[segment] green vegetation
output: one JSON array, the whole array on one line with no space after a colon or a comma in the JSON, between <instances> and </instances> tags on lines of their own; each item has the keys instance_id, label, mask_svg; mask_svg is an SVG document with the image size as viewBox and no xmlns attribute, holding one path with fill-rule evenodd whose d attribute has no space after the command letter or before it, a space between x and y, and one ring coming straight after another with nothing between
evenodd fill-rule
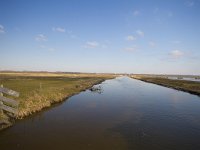
<instances>
[{"instance_id":1,"label":"green vegetation","mask_svg":"<svg viewBox=\"0 0 200 150\"><path fill-rule=\"evenodd\" d=\"M11 97L19 102L19 110L18 114L16 118L20 119L33 113L39 111L44 108L52 105L53 103L62 101L67 98L71 96L89 88L96 84L97 84L107 79L113 78L113 75L101 74L70 74L58 73L60 74L52 73L0 73L0 84L3 84L4 87L20 92L20 97L16 98ZM0 114L0 119L5 118L5 114Z\"/></svg>"},{"instance_id":2,"label":"green vegetation","mask_svg":"<svg viewBox=\"0 0 200 150\"><path fill-rule=\"evenodd\" d=\"M181 80L177 80L160 77L156 76L140 75L135 75L131 76L132 78L141 80L147 82L156 84L171 88L172 88L183 91L197 95L200 95L200 82L191 81Z\"/></svg>"}]
</instances>

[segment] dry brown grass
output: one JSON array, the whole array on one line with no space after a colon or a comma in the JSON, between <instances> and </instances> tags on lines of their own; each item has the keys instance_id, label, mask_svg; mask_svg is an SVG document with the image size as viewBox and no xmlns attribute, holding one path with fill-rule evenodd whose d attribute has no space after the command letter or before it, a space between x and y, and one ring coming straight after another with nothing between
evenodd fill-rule
<instances>
[{"instance_id":1,"label":"dry brown grass","mask_svg":"<svg viewBox=\"0 0 200 150\"><path fill-rule=\"evenodd\" d=\"M114 78L114 75L102 74L75 74L53 73L34 73L14 72L16 73L10 72L0 72L0 84L2 84L6 87L16 91L20 92L20 97L15 99L19 102L19 110L18 114L15 118L22 118L36 112L41 110L46 107L50 107L54 103L62 101L67 98L84 90L107 79Z\"/></svg>"}]
</instances>

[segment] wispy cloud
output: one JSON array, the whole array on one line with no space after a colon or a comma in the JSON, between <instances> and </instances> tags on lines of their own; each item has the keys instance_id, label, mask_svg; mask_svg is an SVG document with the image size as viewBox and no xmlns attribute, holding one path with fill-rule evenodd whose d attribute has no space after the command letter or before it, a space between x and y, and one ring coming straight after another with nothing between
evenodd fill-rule
<instances>
[{"instance_id":1,"label":"wispy cloud","mask_svg":"<svg viewBox=\"0 0 200 150\"><path fill-rule=\"evenodd\" d=\"M184 54L182 51L178 50L174 50L170 52L169 55L173 58L180 58L185 55Z\"/></svg>"},{"instance_id":2,"label":"wispy cloud","mask_svg":"<svg viewBox=\"0 0 200 150\"><path fill-rule=\"evenodd\" d=\"M74 34L72 30L68 30L62 29L65 30L66 34L72 39L79 39L79 37L75 34Z\"/></svg>"},{"instance_id":3,"label":"wispy cloud","mask_svg":"<svg viewBox=\"0 0 200 150\"><path fill-rule=\"evenodd\" d=\"M40 45L40 48L47 51L52 52L56 51L56 49L51 47L49 47L45 45L41 44L43 45Z\"/></svg>"},{"instance_id":4,"label":"wispy cloud","mask_svg":"<svg viewBox=\"0 0 200 150\"><path fill-rule=\"evenodd\" d=\"M135 16L136 16L140 15L140 11L136 10L133 12L134 17Z\"/></svg>"},{"instance_id":5,"label":"wispy cloud","mask_svg":"<svg viewBox=\"0 0 200 150\"><path fill-rule=\"evenodd\" d=\"M77 39L79 37L73 34L71 34L70 37L72 39Z\"/></svg>"},{"instance_id":6,"label":"wispy cloud","mask_svg":"<svg viewBox=\"0 0 200 150\"><path fill-rule=\"evenodd\" d=\"M97 48L99 45L99 43L95 41L90 41L86 42L86 44L84 46L84 48Z\"/></svg>"},{"instance_id":7,"label":"wispy cloud","mask_svg":"<svg viewBox=\"0 0 200 150\"><path fill-rule=\"evenodd\" d=\"M0 33L5 33L5 31L4 26L0 24Z\"/></svg>"},{"instance_id":8,"label":"wispy cloud","mask_svg":"<svg viewBox=\"0 0 200 150\"><path fill-rule=\"evenodd\" d=\"M155 47L156 45L156 43L152 41L150 41L149 44L151 47Z\"/></svg>"},{"instance_id":9,"label":"wispy cloud","mask_svg":"<svg viewBox=\"0 0 200 150\"><path fill-rule=\"evenodd\" d=\"M42 42L47 41L47 37L45 35L41 34L40 34L36 36L35 39L37 41Z\"/></svg>"},{"instance_id":10,"label":"wispy cloud","mask_svg":"<svg viewBox=\"0 0 200 150\"><path fill-rule=\"evenodd\" d=\"M140 30L137 30L136 32L138 36L143 37L144 37L144 32Z\"/></svg>"},{"instance_id":11,"label":"wispy cloud","mask_svg":"<svg viewBox=\"0 0 200 150\"><path fill-rule=\"evenodd\" d=\"M185 5L189 7L195 6L193 5L195 4L194 1L188 0L189 1L185 1Z\"/></svg>"},{"instance_id":12,"label":"wispy cloud","mask_svg":"<svg viewBox=\"0 0 200 150\"><path fill-rule=\"evenodd\" d=\"M133 35L128 35L125 39L128 41L132 41L136 40L136 37L132 36Z\"/></svg>"},{"instance_id":13,"label":"wispy cloud","mask_svg":"<svg viewBox=\"0 0 200 150\"><path fill-rule=\"evenodd\" d=\"M126 47L124 50L124 51L133 52L139 49L138 48L136 45L134 45L130 47Z\"/></svg>"},{"instance_id":14,"label":"wispy cloud","mask_svg":"<svg viewBox=\"0 0 200 150\"><path fill-rule=\"evenodd\" d=\"M44 48L42 49L46 48L46 45L40 45L40 48Z\"/></svg>"},{"instance_id":15,"label":"wispy cloud","mask_svg":"<svg viewBox=\"0 0 200 150\"><path fill-rule=\"evenodd\" d=\"M109 47L105 44L103 44L100 46L104 49L107 49Z\"/></svg>"},{"instance_id":16,"label":"wispy cloud","mask_svg":"<svg viewBox=\"0 0 200 150\"><path fill-rule=\"evenodd\" d=\"M48 51L52 52L56 51L55 48L48 48Z\"/></svg>"},{"instance_id":17,"label":"wispy cloud","mask_svg":"<svg viewBox=\"0 0 200 150\"><path fill-rule=\"evenodd\" d=\"M66 33L64 32L66 32L65 28L57 27L56 28L54 27L51 29L56 32Z\"/></svg>"}]
</instances>

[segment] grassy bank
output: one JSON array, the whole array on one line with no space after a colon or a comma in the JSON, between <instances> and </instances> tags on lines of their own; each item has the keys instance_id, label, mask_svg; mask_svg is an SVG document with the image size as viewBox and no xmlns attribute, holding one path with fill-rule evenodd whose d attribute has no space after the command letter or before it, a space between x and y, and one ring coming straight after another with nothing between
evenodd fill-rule
<instances>
[{"instance_id":1,"label":"grassy bank","mask_svg":"<svg viewBox=\"0 0 200 150\"><path fill-rule=\"evenodd\" d=\"M181 80L177 80L159 77L155 76L154 78L154 76L142 75L134 75L130 77L132 77L132 78L141 80L147 82L156 84L171 88L172 88L183 91L193 94L198 95L200 96L200 82L191 81Z\"/></svg>"},{"instance_id":2,"label":"grassy bank","mask_svg":"<svg viewBox=\"0 0 200 150\"><path fill-rule=\"evenodd\" d=\"M16 91L20 93L20 96L17 98L13 98L19 101L19 111L16 117L17 119L21 119L31 114L41 110L46 107L50 107L54 103L62 101L67 98L71 96L89 88L96 84L100 83L103 81L114 77L113 75L101 74L71 74L57 73L59 74L53 73L0 73L0 84L3 84L4 87L9 88ZM7 118L6 113L0 115L0 120Z\"/></svg>"}]
</instances>

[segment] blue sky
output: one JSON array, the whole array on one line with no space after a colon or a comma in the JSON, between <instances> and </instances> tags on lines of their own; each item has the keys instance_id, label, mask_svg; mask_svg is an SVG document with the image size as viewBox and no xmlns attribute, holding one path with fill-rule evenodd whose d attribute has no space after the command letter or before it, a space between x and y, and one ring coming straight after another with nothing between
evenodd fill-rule
<instances>
[{"instance_id":1,"label":"blue sky","mask_svg":"<svg viewBox=\"0 0 200 150\"><path fill-rule=\"evenodd\" d=\"M0 70L23 70L46 71L64 71L87 72L139 73L190 74L200 74L200 0L119 0L0 0Z\"/></svg>"}]
</instances>

